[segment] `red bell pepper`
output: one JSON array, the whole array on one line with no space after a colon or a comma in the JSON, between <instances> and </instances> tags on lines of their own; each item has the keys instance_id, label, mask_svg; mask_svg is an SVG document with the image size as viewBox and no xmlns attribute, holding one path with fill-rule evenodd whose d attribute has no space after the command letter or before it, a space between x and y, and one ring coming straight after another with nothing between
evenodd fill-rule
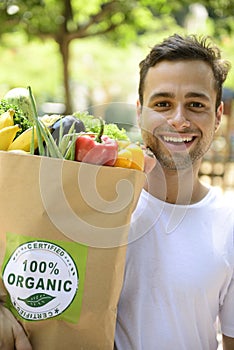
<instances>
[{"instance_id":1,"label":"red bell pepper","mask_svg":"<svg viewBox=\"0 0 234 350\"><path fill-rule=\"evenodd\" d=\"M88 163L99 165L104 165L113 166L117 157L118 151L118 144L116 140L112 139L105 135L103 135L104 129L104 122L100 117L100 124L101 122L100 130L98 135L88 134L83 134L79 135L76 141L75 156L75 160Z\"/></svg>"}]
</instances>

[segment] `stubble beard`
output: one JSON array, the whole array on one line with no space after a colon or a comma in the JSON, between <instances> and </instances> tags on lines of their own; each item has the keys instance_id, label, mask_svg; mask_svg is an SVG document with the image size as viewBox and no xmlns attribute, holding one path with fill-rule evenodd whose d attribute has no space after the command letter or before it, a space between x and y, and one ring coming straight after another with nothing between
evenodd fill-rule
<instances>
[{"instance_id":1,"label":"stubble beard","mask_svg":"<svg viewBox=\"0 0 234 350\"><path fill-rule=\"evenodd\" d=\"M165 147L159 139L153 135L148 133L143 132L142 134L143 140L146 146L149 147L154 154L157 160L160 164L162 168L169 170L185 170L193 166L193 164L202 159L205 154L209 149L212 141L207 141L201 140L197 143L196 147L190 152L186 149L182 152L176 152L172 153L167 149ZM213 135L211 135L210 140L213 140Z\"/></svg>"}]
</instances>

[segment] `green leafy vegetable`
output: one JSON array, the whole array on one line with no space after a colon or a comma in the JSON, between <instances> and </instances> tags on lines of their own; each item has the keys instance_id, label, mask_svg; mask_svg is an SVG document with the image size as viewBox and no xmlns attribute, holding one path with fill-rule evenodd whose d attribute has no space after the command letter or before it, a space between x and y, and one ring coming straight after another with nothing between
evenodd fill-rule
<instances>
[{"instance_id":1,"label":"green leafy vegetable","mask_svg":"<svg viewBox=\"0 0 234 350\"><path fill-rule=\"evenodd\" d=\"M86 112L75 112L73 115L79 119L84 123L86 130L86 132L98 133L100 128L100 122L99 118L96 118L85 111ZM106 123L104 126L104 134L108 136L113 139L120 140L129 140L129 138L124 128L120 129L116 124L112 123L108 124Z\"/></svg>"},{"instance_id":2,"label":"green leafy vegetable","mask_svg":"<svg viewBox=\"0 0 234 350\"><path fill-rule=\"evenodd\" d=\"M10 103L19 107L23 113L23 114L28 120L32 121L32 115L33 113L29 95L29 92L27 88L21 87L17 87L8 91L3 98L4 99Z\"/></svg>"},{"instance_id":3,"label":"green leafy vegetable","mask_svg":"<svg viewBox=\"0 0 234 350\"><path fill-rule=\"evenodd\" d=\"M1 101L0 99L0 115L5 112L9 109L13 109L15 112L14 117L13 115L14 124L18 124L19 125L21 130L17 133L17 136L22 133L27 129L31 127L32 125L32 123L28 120L27 116L26 118L20 108L16 105L8 103L6 100L2 99Z\"/></svg>"}]
</instances>

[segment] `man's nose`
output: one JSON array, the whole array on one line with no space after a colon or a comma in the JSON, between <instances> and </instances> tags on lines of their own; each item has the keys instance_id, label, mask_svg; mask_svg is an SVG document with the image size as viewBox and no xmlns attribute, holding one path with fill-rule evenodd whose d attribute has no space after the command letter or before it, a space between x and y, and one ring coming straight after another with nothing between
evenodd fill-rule
<instances>
[{"instance_id":1,"label":"man's nose","mask_svg":"<svg viewBox=\"0 0 234 350\"><path fill-rule=\"evenodd\" d=\"M185 110L184 109L182 106L178 106L172 113L168 119L168 124L172 126L174 128L179 131L184 129L190 127L190 121L187 119Z\"/></svg>"}]
</instances>

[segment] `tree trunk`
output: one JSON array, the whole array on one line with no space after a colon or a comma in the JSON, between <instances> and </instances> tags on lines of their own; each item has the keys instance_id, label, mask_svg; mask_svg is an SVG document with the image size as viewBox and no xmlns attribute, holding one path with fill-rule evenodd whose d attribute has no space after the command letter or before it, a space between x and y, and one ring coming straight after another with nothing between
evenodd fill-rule
<instances>
[{"instance_id":1,"label":"tree trunk","mask_svg":"<svg viewBox=\"0 0 234 350\"><path fill-rule=\"evenodd\" d=\"M66 38L58 42L59 46L60 52L62 56L63 66L63 79L64 85L65 105L66 107L65 112L66 114L70 114L73 112L72 109L72 105L70 88L69 83L69 43L70 43Z\"/></svg>"}]
</instances>

